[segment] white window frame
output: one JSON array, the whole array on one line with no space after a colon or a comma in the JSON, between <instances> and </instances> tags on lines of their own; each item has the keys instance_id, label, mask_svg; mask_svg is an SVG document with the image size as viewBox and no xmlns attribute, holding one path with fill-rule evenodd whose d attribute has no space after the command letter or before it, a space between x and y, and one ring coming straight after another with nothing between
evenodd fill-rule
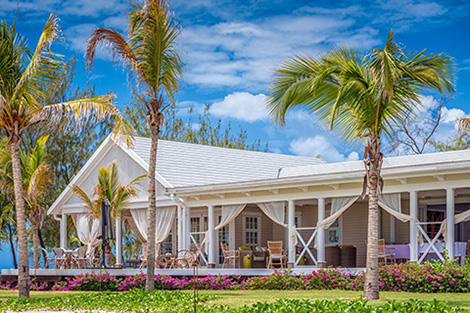
<instances>
[{"instance_id":1,"label":"white window frame","mask_svg":"<svg viewBox=\"0 0 470 313\"><path fill-rule=\"evenodd\" d=\"M255 213L243 213L242 215L243 221L242 219L243 229L243 246L250 246L252 247L261 246L262 241L261 238L261 229L262 215L259 213L253 212ZM256 217L258 220L258 228L256 232L257 232L258 241L257 245L247 245L246 240L246 231L255 232L251 229L246 229L246 217Z\"/></svg>"},{"instance_id":2,"label":"white window frame","mask_svg":"<svg viewBox=\"0 0 470 313\"><path fill-rule=\"evenodd\" d=\"M338 223L338 226L336 227L329 227L329 228L325 230L325 246L334 246L341 245L342 243L343 234L342 233L342 216L341 216L337 219ZM336 243L330 243L329 240L329 231L332 230L338 230L339 241ZM326 217L330 216L331 209L326 209L325 211Z\"/></svg>"}]
</instances>

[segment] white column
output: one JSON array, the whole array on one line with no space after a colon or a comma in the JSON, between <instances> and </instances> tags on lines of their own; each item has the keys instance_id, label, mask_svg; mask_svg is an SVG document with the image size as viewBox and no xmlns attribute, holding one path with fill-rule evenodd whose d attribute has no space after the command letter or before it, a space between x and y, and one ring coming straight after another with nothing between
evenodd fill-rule
<instances>
[{"instance_id":1,"label":"white column","mask_svg":"<svg viewBox=\"0 0 470 313\"><path fill-rule=\"evenodd\" d=\"M321 227L317 229L317 266L321 268L326 267L325 248L325 230ZM325 199L323 198L318 198L318 221L321 221L325 219Z\"/></svg>"},{"instance_id":2,"label":"white column","mask_svg":"<svg viewBox=\"0 0 470 313\"><path fill-rule=\"evenodd\" d=\"M205 240L208 240L208 267L211 268L215 268L216 260L216 233L214 229L215 227L215 218L214 207L215 206L212 205L208 206L208 238Z\"/></svg>"},{"instance_id":3,"label":"white column","mask_svg":"<svg viewBox=\"0 0 470 313\"><path fill-rule=\"evenodd\" d=\"M118 268L122 267L123 263L122 256L123 253L122 248L122 220L119 218L117 218L116 221L116 267Z\"/></svg>"},{"instance_id":4,"label":"white column","mask_svg":"<svg viewBox=\"0 0 470 313\"><path fill-rule=\"evenodd\" d=\"M191 229L191 209L190 207L186 207L185 214L185 218L184 216L185 221L184 242L184 248L186 249L190 249L192 242L190 237Z\"/></svg>"},{"instance_id":5,"label":"white column","mask_svg":"<svg viewBox=\"0 0 470 313\"><path fill-rule=\"evenodd\" d=\"M418 240L417 236L418 234L418 230L416 225L414 222L410 222L410 261L413 262L417 262L418 260ZM418 218L418 193L415 191L410 191L409 196L410 194L410 216L412 216Z\"/></svg>"},{"instance_id":6,"label":"white column","mask_svg":"<svg viewBox=\"0 0 470 313\"><path fill-rule=\"evenodd\" d=\"M294 200L289 200L288 203L288 234L287 238L288 254L288 265L289 267L293 267L295 263L295 247L293 244L291 236L292 234L293 229L295 225L295 204Z\"/></svg>"},{"instance_id":7,"label":"white column","mask_svg":"<svg viewBox=\"0 0 470 313\"><path fill-rule=\"evenodd\" d=\"M183 231L184 223L182 210L182 206L178 204L177 209L177 249L178 251L183 249L184 245Z\"/></svg>"},{"instance_id":8,"label":"white column","mask_svg":"<svg viewBox=\"0 0 470 313\"><path fill-rule=\"evenodd\" d=\"M60 222L60 247L64 249L66 249L67 245L67 216L66 214L62 214Z\"/></svg>"},{"instance_id":9,"label":"white column","mask_svg":"<svg viewBox=\"0 0 470 313\"><path fill-rule=\"evenodd\" d=\"M448 257L452 260L454 259L454 243L455 237L454 233L455 229L455 206L454 193L454 189L446 189L446 207L447 233L446 235L447 239L445 244L447 252Z\"/></svg>"}]
</instances>

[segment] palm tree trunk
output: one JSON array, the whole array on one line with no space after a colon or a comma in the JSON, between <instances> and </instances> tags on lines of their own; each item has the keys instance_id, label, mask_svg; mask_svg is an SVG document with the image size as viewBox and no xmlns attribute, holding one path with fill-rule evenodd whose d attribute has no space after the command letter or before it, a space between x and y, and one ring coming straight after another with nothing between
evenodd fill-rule
<instances>
[{"instance_id":1,"label":"palm tree trunk","mask_svg":"<svg viewBox=\"0 0 470 313\"><path fill-rule=\"evenodd\" d=\"M154 278L155 268L155 260L156 252L155 248L156 238L156 196L156 167L158 143L159 131L160 133L159 122L154 118L155 123L149 123L151 130L151 147L149 163L148 182L148 210L147 214L148 218L147 241L148 248L147 251L147 267L146 286L146 290L155 290L155 284Z\"/></svg>"},{"instance_id":2,"label":"palm tree trunk","mask_svg":"<svg viewBox=\"0 0 470 313\"><path fill-rule=\"evenodd\" d=\"M32 236L33 242L33 267L34 269L38 269L39 267L39 234L38 236L39 229L38 225L35 223L32 228L33 228L33 232Z\"/></svg>"},{"instance_id":3,"label":"palm tree trunk","mask_svg":"<svg viewBox=\"0 0 470 313\"><path fill-rule=\"evenodd\" d=\"M22 177L19 151L20 141L18 137L14 136L9 143L12 161L12 168L14 184L15 202L16 208L18 247L18 279L19 297L29 297L29 270L28 249L27 245L26 222L25 209L24 194L22 182Z\"/></svg>"},{"instance_id":4,"label":"palm tree trunk","mask_svg":"<svg viewBox=\"0 0 470 313\"><path fill-rule=\"evenodd\" d=\"M368 230L367 245L366 268L364 291L365 297L370 300L379 299L379 283L378 260L378 233L379 213L378 200L379 188L381 188L381 178L380 174L382 162L382 155L380 151L380 138L371 138L367 148L366 148L369 158L366 162L367 174L368 198Z\"/></svg>"},{"instance_id":5,"label":"palm tree trunk","mask_svg":"<svg viewBox=\"0 0 470 313\"><path fill-rule=\"evenodd\" d=\"M13 259L14 268L17 269L18 267L16 256L16 255L13 238L13 234L12 230L11 225L10 223L7 224L8 228L9 234L8 236Z\"/></svg>"},{"instance_id":6,"label":"palm tree trunk","mask_svg":"<svg viewBox=\"0 0 470 313\"><path fill-rule=\"evenodd\" d=\"M46 248L42 235L41 228L42 230L42 227L38 229L38 236L40 245L42 249L45 249L42 251L44 263L44 268L47 269L49 268L49 262L48 257L45 251L44 251Z\"/></svg>"}]
</instances>

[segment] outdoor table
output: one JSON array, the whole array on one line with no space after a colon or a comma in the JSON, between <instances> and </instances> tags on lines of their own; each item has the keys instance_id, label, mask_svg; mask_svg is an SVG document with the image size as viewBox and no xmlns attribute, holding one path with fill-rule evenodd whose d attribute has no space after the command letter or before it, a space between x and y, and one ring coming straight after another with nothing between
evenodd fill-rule
<instances>
[{"instance_id":1,"label":"outdoor table","mask_svg":"<svg viewBox=\"0 0 470 313\"><path fill-rule=\"evenodd\" d=\"M396 253L396 259L402 259L402 260L411 258L410 257L410 249L409 244L388 244L384 246L387 248L391 248L395 249Z\"/></svg>"},{"instance_id":2,"label":"outdoor table","mask_svg":"<svg viewBox=\"0 0 470 313\"><path fill-rule=\"evenodd\" d=\"M464 258L466 254L466 249L467 243L465 242L454 242L454 258L460 258L460 263L463 264L464 262ZM439 258L434 250L431 248L428 253L425 259L428 260L434 259L438 259ZM440 253L444 256L444 250L445 242L436 242L434 245ZM424 243L424 245L419 245L419 254L421 255L426 250L429 245L429 243Z\"/></svg>"},{"instance_id":3,"label":"outdoor table","mask_svg":"<svg viewBox=\"0 0 470 313\"><path fill-rule=\"evenodd\" d=\"M126 261L128 265L129 268L138 268L140 266L141 260L139 259L127 259Z\"/></svg>"}]
</instances>

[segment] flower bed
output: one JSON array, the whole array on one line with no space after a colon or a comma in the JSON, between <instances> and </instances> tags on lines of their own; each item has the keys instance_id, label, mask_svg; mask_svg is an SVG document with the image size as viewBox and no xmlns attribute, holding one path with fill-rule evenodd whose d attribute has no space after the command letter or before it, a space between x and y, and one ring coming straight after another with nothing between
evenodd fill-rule
<instances>
[{"instance_id":1,"label":"flower bed","mask_svg":"<svg viewBox=\"0 0 470 313\"><path fill-rule=\"evenodd\" d=\"M361 274L356 276L348 273L344 273L336 269L325 269L316 271L308 275L294 276L288 271L278 271L271 275L254 277L229 276L225 275L217 276L212 275L195 279L191 277L181 278L162 275L155 275L156 289L165 290L178 290L193 289L196 284L198 289L215 290L252 290L256 289L275 290L353 290L358 291L363 289L365 275ZM415 264L398 264L379 267L379 282L381 291L404 291L430 293L439 292L470 292L470 266L461 267L452 263L419 265ZM134 275L118 278L107 273L99 274L89 273L67 279L52 286L52 290L113 291L127 291L133 289L143 289L145 285L145 274ZM48 286L44 284L39 284L32 281L31 286L32 290L45 290ZM3 288L11 288L14 286L10 284Z\"/></svg>"}]
</instances>

